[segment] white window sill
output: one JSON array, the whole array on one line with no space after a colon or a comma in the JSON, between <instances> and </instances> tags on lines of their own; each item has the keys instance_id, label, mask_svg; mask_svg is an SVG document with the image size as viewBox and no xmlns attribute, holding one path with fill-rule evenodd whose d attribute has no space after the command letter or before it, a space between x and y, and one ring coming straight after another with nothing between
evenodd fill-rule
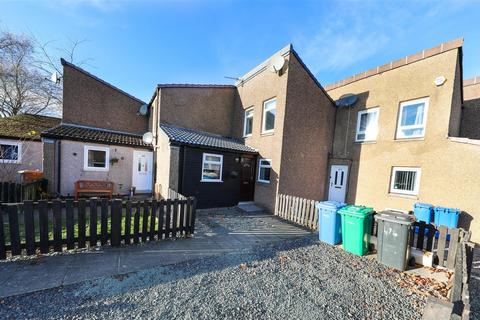
<instances>
[{"instance_id":1,"label":"white window sill","mask_svg":"<svg viewBox=\"0 0 480 320\"><path fill-rule=\"evenodd\" d=\"M0 159L0 163L4 163L15 164L21 164L21 162L17 160L6 160Z\"/></svg>"},{"instance_id":2,"label":"white window sill","mask_svg":"<svg viewBox=\"0 0 480 320\"><path fill-rule=\"evenodd\" d=\"M408 194L397 193L389 192L388 195L392 197L396 197L401 198L410 199L419 200L418 195Z\"/></svg>"},{"instance_id":3,"label":"white window sill","mask_svg":"<svg viewBox=\"0 0 480 320\"><path fill-rule=\"evenodd\" d=\"M359 140L354 142L357 144L374 144L378 142L375 140Z\"/></svg>"},{"instance_id":4,"label":"white window sill","mask_svg":"<svg viewBox=\"0 0 480 320\"><path fill-rule=\"evenodd\" d=\"M244 135L243 138L248 138L252 137L252 134L247 134L249 135Z\"/></svg>"},{"instance_id":5,"label":"white window sill","mask_svg":"<svg viewBox=\"0 0 480 320\"><path fill-rule=\"evenodd\" d=\"M261 134L259 135L264 136L269 136L274 135L275 132L273 131L268 131L266 132L261 132Z\"/></svg>"},{"instance_id":6,"label":"white window sill","mask_svg":"<svg viewBox=\"0 0 480 320\"><path fill-rule=\"evenodd\" d=\"M424 136L420 137L407 137L403 138L401 137L397 137L396 136L395 141L423 141L425 140Z\"/></svg>"},{"instance_id":7,"label":"white window sill","mask_svg":"<svg viewBox=\"0 0 480 320\"><path fill-rule=\"evenodd\" d=\"M258 183L263 184L270 184L271 182L270 181L262 180L257 180Z\"/></svg>"},{"instance_id":8,"label":"white window sill","mask_svg":"<svg viewBox=\"0 0 480 320\"><path fill-rule=\"evenodd\" d=\"M202 180L204 179L200 180L200 182L216 183L223 183L223 180Z\"/></svg>"},{"instance_id":9,"label":"white window sill","mask_svg":"<svg viewBox=\"0 0 480 320\"><path fill-rule=\"evenodd\" d=\"M88 171L103 172L107 172L110 170L107 168L84 168L84 171Z\"/></svg>"}]
</instances>

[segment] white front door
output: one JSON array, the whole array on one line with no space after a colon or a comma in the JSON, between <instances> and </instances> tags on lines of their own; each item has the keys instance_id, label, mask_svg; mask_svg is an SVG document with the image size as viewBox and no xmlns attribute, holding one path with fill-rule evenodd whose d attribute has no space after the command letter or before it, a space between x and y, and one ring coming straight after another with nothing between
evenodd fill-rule
<instances>
[{"instance_id":1,"label":"white front door","mask_svg":"<svg viewBox=\"0 0 480 320\"><path fill-rule=\"evenodd\" d=\"M136 187L136 192L152 192L152 181L153 153L148 151L133 151L133 163L132 186Z\"/></svg>"},{"instance_id":2,"label":"white front door","mask_svg":"<svg viewBox=\"0 0 480 320\"><path fill-rule=\"evenodd\" d=\"M348 166L344 165L331 165L330 177L329 190L328 200L332 200L340 202L345 202L346 191L348 178Z\"/></svg>"}]
</instances>

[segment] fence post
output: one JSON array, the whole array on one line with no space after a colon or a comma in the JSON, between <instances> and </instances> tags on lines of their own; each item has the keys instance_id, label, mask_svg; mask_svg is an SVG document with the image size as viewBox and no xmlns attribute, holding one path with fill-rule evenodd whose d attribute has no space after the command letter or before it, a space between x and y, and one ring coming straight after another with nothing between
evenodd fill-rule
<instances>
[{"instance_id":1,"label":"fence post","mask_svg":"<svg viewBox=\"0 0 480 320\"><path fill-rule=\"evenodd\" d=\"M191 218L190 233L191 235L194 234L195 227L196 211L197 200L194 196L193 198L192 207L192 214Z\"/></svg>"},{"instance_id":2,"label":"fence post","mask_svg":"<svg viewBox=\"0 0 480 320\"><path fill-rule=\"evenodd\" d=\"M114 199L112 202L111 217L111 246L116 247L120 246L121 242L121 227L122 205L122 200L118 199Z\"/></svg>"}]
</instances>

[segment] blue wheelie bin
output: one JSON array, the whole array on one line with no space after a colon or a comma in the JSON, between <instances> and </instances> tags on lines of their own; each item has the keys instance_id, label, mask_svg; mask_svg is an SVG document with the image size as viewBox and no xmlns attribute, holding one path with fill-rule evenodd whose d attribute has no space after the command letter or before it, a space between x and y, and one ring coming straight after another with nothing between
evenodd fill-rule
<instances>
[{"instance_id":1,"label":"blue wheelie bin","mask_svg":"<svg viewBox=\"0 0 480 320\"><path fill-rule=\"evenodd\" d=\"M342 236L341 217L338 213L338 210L347 205L336 201L325 201L317 204L317 208L319 211L319 229L319 240L334 245L339 244L342 240Z\"/></svg>"},{"instance_id":2,"label":"blue wheelie bin","mask_svg":"<svg viewBox=\"0 0 480 320\"><path fill-rule=\"evenodd\" d=\"M424 203L415 203L414 206L414 214L417 221L422 221L428 224L432 223L433 211L433 205ZM419 233L419 228L415 226L415 233ZM429 229L425 230L425 235L428 236L428 230Z\"/></svg>"},{"instance_id":3,"label":"blue wheelie bin","mask_svg":"<svg viewBox=\"0 0 480 320\"><path fill-rule=\"evenodd\" d=\"M455 208L435 207L434 210L434 223L437 227L441 225L445 226L449 229L458 227L458 223L460 212L460 210ZM450 234L447 234L447 240L450 240ZM436 238L440 237L439 236L439 232L436 232Z\"/></svg>"}]
</instances>

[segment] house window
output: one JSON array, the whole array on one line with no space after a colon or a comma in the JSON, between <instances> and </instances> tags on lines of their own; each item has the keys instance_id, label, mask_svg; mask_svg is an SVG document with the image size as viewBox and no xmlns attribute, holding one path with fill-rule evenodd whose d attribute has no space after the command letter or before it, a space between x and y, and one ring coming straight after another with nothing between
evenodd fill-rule
<instances>
[{"instance_id":1,"label":"house window","mask_svg":"<svg viewBox=\"0 0 480 320\"><path fill-rule=\"evenodd\" d=\"M21 163L21 153L22 147L21 143L16 142L4 141L0 141L0 163Z\"/></svg>"},{"instance_id":2,"label":"house window","mask_svg":"<svg viewBox=\"0 0 480 320\"><path fill-rule=\"evenodd\" d=\"M253 128L253 108L251 108L245 111L244 126L244 137L249 136L252 134Z\"/></svg>"},{"instance_id":3,"label":"house window","mask_svg":"<svg viewBox=\"0 0 480 320\"><path fill-rule=\"evenodd\" d=\"M419 191L419 185L421 172L421 168L401 167L393 167L392 172L390 191L392 193L397 193L411 195L417 195Z\"/></svg>"},{"instance_id":4,"label":"house window","mask_svg":"<svg viewBox=\"0 0 480 320\"><path fill-rule=\"evenodd\" d=\"M201 182L222 182L223 155L204 153L203 156L202 169L202 173Z\"/></svg>"},{"instance_id":5,"label":"house window","mask_svg":"<svg viewBox=\"0 0 480 320\"><path fill-rule=\"evenodd\" d=\"M84 170L89 171L109 171L109 147L85 146L84 149Z\"/></svg>"},{"instance_id":6,"label":"house window","mask_svg":"<svg viewBox=\"0 0 480 320\"><path fill-rule=\"evenodd\" d=\"M424 98L411 101L403 102L400 105L400 109L397 132L397 138L415 138L424 137L425 132L426 120L429 98Z\"/></svg>"},{"instance_id":7,"label":"house window","mask_svg":"<svg viewBox=\"0 0 480 320\"><path fill-rule=\"evenodd\" d=\"M378 126L379 108L373 108L365 110L358 112L356 139L357 142L370 141L375 141L377 136L378 130Z\"/></svg>"},{"instance_id":8,"label":"house window","mask_svg":"<svg viewBox=\"0 0 480 320\"><path fill-rule=\"evenodd\" d=\"M276 99L272 99L264 102L263 111L262 129L262 133L269 133L274 131L275 124L276 108Z\"/></svg>"},{"instance_id":9,"label":"house window","mask_svg":"<svg viewBox=\"0 0 480 320\"><path fill-rule=\"evenodd\" d=\"M267 159L261 159L259 162L259 169L258 180L259 182L270 183L271 169L271 160Z\"/></svg>"}]
</instances>

